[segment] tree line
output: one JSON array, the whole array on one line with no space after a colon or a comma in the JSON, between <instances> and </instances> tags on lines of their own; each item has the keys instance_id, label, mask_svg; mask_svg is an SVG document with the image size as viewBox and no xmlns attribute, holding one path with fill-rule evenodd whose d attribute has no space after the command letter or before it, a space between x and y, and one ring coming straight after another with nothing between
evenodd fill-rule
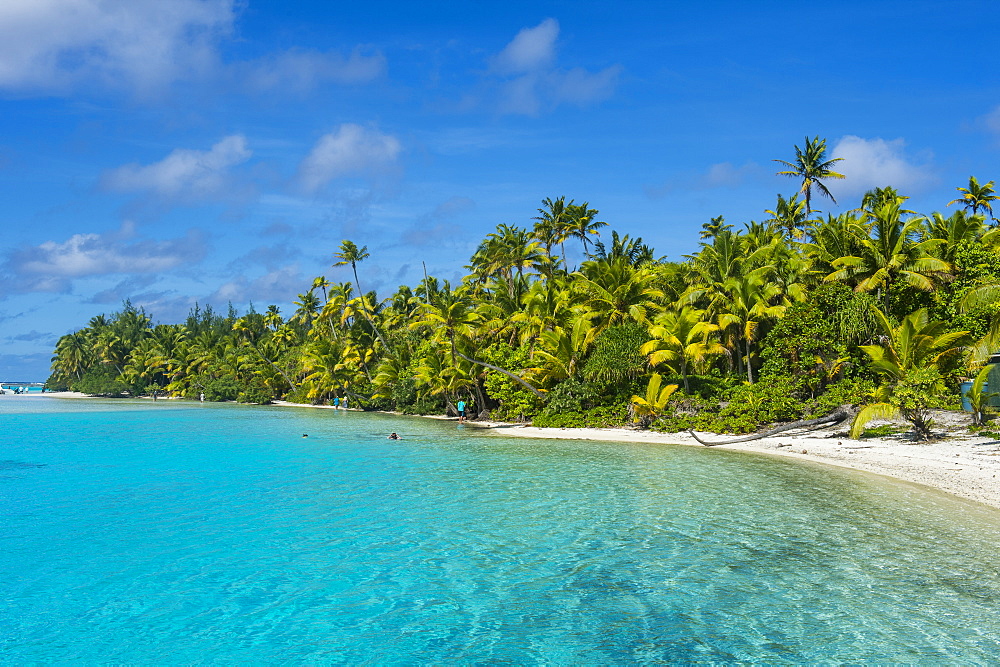
<instances>
[{"instance_id":1,"label":"tree line","mask_svg":"<svg viewBox=\"0 0 1000 667\"><path fill-rule=\"evenodd\" d=\"M815 195L834 200L824 181L841 178L822 138L807 138L792 161L777 160L800 187L790 196L779 195L763 219L734 226L719 216L702 225L699 250L677 262L662 259L640 238L610 230L589 203L546 198L529 225L500 224L478 244L459 285L427 275L417 286L401 286L386 299L362 290L358 269L370 251L346 239L332 256L332 267L350 267L353 280L337 283L318 276L297 299L287 319L276 305L240 314L231 305L225 314L196 306L182 324L160 324L127 301L121 312L93 317L86 327L62 337L56 347L48 386L101 395L161 394L261 403L276 399L316 404L347 395L360 407L416 414L451 412L462 398L480 418L558 426L604 426L634 423L657 429L748 433L766 424L808 418L848 403L862 406L853 434L874 418L901 414L921 437L931 434L930 409L957 405L960 381L979 376L977 405L983 402L987 357L1000 343L1000 231L993 214L994 184L971 178L944 210L926 215L907 209L907 197L889 186L868 191L854 209L835 215L814 210ZM585 260L571 267L566 244L578 244Z\"/></svg>"}]
</instances>

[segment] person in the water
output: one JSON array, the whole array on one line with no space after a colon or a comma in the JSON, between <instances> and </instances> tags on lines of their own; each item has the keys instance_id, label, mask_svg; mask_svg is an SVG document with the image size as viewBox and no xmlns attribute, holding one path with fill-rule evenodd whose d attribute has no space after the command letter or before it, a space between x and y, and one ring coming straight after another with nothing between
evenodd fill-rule
<instances>
[{"instance_id":1,"label":"person in the water","mask_svg":"<svg viewBox=\"0 0 1000 667\"><path fill-rule=\"evenodd\" d=\"M401 438L397 433L393 432L388 436L387 440L388 439L393 440L400 440Z\"/></svg>"}]
</instances>

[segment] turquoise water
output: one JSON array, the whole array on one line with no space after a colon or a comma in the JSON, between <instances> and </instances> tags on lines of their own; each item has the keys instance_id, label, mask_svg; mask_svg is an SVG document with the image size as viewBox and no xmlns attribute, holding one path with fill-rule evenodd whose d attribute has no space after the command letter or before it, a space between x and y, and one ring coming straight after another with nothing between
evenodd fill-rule
<instances>
[{"instance_id":1,"label":"turquoise water","mask_svg":"<svg viewBox=\"0 0 1000 667\"><path fill-rule=\"evenodd\" d=\"M0 396L0 662L190 664L505 662L562 664L679 661L996 663L1000 658L1000 512L920 488L835 469L724 451L652 445L502 438L449 422L325 410ZM399 431L404 441L386 441L388 431Z\"/></svg>"}]
</instances>

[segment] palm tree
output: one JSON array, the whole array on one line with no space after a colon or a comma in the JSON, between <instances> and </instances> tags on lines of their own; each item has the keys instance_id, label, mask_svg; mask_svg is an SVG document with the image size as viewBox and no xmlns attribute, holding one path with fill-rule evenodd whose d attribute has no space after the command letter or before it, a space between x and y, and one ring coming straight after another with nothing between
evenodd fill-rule
<instances>
[{"instance_id":1,"label":"palm tree","mask_svg":"<svg viewBox=\"0 0 1000 667\"><path fill-rule=\"evenodd\" d=\"M481 319L463 288L458 288L441 294L436 302L429 305L424 304L420 315L410 326L414 328L428 327L435 332L435 337L439 340L443 338L450 342L452 363L455 364L458 355L456 338L460 336L468 338L471 333L471 326Z\"/></svg>"},{"instance_id":2,"label":"palm tree","mask_svg":"<svg viewBox=\"0 0 1000 667\"><path fill-rule=\"evenodd\" d=\"M661 364L666 364L681 375L685 393L690 395L689 369L692 364L697 368L714 356L725 354L726 350L719 342L710 336L718 330L717 326L704 319L705 312L689 307L684 307L678 310L672 309L658 315L649 331L650 336L654 339L644 344L640 350L642 354L647 355L651 366L655 367Z\"/></svg>"},{"instance_id":3,"label":"palm tree","mask_svg":"<svg viewBox=\"0 0 1000 667\"><path fill-rule=\"evenodd\" d=\"M952 268L948 263L931 255L932 250L945 241L932 238L916 242L923 219L918 216L903 220L899 203L884 203L871 214L873 218L872 236L859 239L859 255L842 257L833 261L834 272L825 277L825 281L859 279L855 288L859 292L878 291L882 297L884 310L888 310L889 296L889 287L895 280L900 279L919 290L930 291L938 281L947 278Z\"/></svg>"},{"instance_id":4,"label":"palm tree","mask_svg":"<svg viewBox=\"0 0 1000 667\"><path fill-rule=\"evenodd\" d=\"M961 204L975 216L980 209L988 213L992 220L997 220L993 216L991 202L998 199L994 190L994 181L991 181L981 186L974 176L970 176L968 188L956 188L963 196L948 203L948 206L957 203Z\"/></svg>"},{"instance_id":5,"label":"palm tree","mask_svg":"<svg viewBox=\"0 0 1000 667\"><path fill-rule=\"evenodd\" d=\"M985 365L977 374L969 390L965 395L969 402L972 414L973 426L980 426L984 423L984 419L990 411L989 401L996 396L1000 396L1000 392L992 392L986 391L988 376L993 367L992 365Z\"/></svg>"},{"instance_id":6,"label":"palm tree","mask_svg":"<svg viewBox=\"0 0 1000 667\"><path fill-rule=\"evenodd\" d=\"M817 136L813 139L805 138L805 149L800 149L796 144L795 149L796 157L794 162L777 159L775 161L787 166L789 170L776 172L777 174L801 179L802 183L799 193L805 195L805 200L807 215L812 215L811 200L813 187L817 189L820 193L828 197L836 204L836 200L822 181L829 178L836 179L844 179L844 175L833 171L832 166L843 158L827 159L826 139L821 139Z\"/></svg>"},{"instance_id":7,"label":"palm tree","mask_svg":"<svg viewBox=\"0 0 1000 667\"><path fill-rule=\"evenodd\" d=\"M660 310L664 294L655 284L656 273L648 267L634 268L623 259L611 261L589 261L584 263L579 272L574 274L576 287L582 295L582 305L590 317L596 320L598 328L602 330L609 326L630 320L643 324L647 322L652 314Z\"/></svg>"},{"instance_id":8,"label":"palm tree","mask_svg":"<svg viewBox=\"0 0 1000 667\"><path fill-rule=\"evenodd\" d=\"M648 383L645 397L634 395L631 400L633 413L635 422L645 426L661 415L666 408L670 398L679 387L674 383L661 388L662 378L659 374L654 373Z\"/></svg>"},{"instance_id":9,"label":"palm tree","mask_svg":"<svg viewBox=\"0 0 1000 667\"><path fill-rule=\"evenodd\" d=\"M783 195L778 194L775 210L764 210L773 218L768 221L787 230L788 239L793 240L801 238L803 234L803 229L809 216L806 210L806 203L798 200L797 194L786 200Z\"/></svg>"},{"instance_id":10,"label":"palm tree","mask_svg":"<svg viewBox=\"0 0 1000 667\"><path fill-rule=\"evenodd\" d=\"M619 236L618 231L612 231L612 239L610 249L601 241L595 241L594 246L595 250L593 254L588 254L589 258L595 260L605 260L610 262L619 259L625 259L629 265L637 268L643 265L655 263L654 250L646 245L641 237L631 239L629 235Z\"/></svg>"},{"instance_id":11,"label":"palm tree","mask_svg":"<svg viewBox=\"0 0 1000 667\"><path fill-rule=\"evenodd\" d=\"M831 263L842 257L860 255L861 241L869 237L870 223L859 216L856 210L835 215L828 215L825 220L821 219L811 221L808 226L807 235L810 241L802 245L803 253L812 261L814 273L824 276L836 270Z\"/></svg>"},{"instance_id":12,"label":"palm tree","mask_svg":"<svg viewBox=\"0 0 1000 667\"><path fill-rule=\"evenodd\" d=\"M713 239L725 231L732 229L732 225L725 224L724 216L720 215L703 224L700 234L700 239Z\"/></svg>"},{"instance_id":13,"label":"palm tree","mask_svg":"<svg viewBox=\"0 0 1000 667\"><path fill-rule=\"evenodd\" d=\"M344 239L341 244L340 250L334 254L334 258L339 260L333 264L334 267L341 266L350 265L354 274L355 282L359 294L364 295L361 289L356 267L357 263L362 261L370 256L366 246L359 248L354 242ZM364 299L362 299L362 313L368 321L379 340L387 352L392 351L388 345L364 306Z\"/></svg>"},{"instance_id":14,"label":"palm tree","mask_svg":"<svg viewBox=\"0 0 1000 667\"><path fill-rule=\"evenodd\" d=\"M532 355L533 360L540 361L539 365L531 370L532 376L542 384L575 377L580 370L584 359L592 346L596 336L597 330L588 318L580 316L573 321L572 325L565 328L558 326L550 330L542 331L539 337L538 344Z\"/></svg>"},{"instance_id":15,"label":"palm tree","mask_svg":"<svg viewBox=\"0 0 1000 667\"><path fill-rule=\"evenodd\" d=\"M55 355L52 359L52 369L54 373L60 374L68 380L74 377L79 380L83 374L91 366L94 352L93 346L87 334L88 330L84 329L62 336L55 347Z\"/></svg>"},{"instance_id":16,"label":"palm tree","mask_svg":"<svg viewBox=\"0 0 1000 667\"><path fill-rule=\"evenodd\" d=\"M539 265L545 258L540 245L527 230L519 227L500 224L495 231L487 235L471 258L471 265L467 267L481 277L501 275L508 280L513 280L515 269L518 277L523 277L525 269L530 269Z\"/></svg>"},{"instance_id":17,"label":"palm tree","mask_svg":"<svg viewBox=\"0 0 1000 667\"><path fill-rule=\"evenodd\" d=\"M319 299L315 294L311 288L306 293L298 295L299 300L292 303L297 307L290 321L300 323L307 331L311 326L312 322L318 313L321 305Z\"/></svg>"},{"instance_id":18,"label":"palm tree","mask_svg":"<svg viewBox=\"0 0 1000 667\"><path fill-rule=\"evenodd\" d=\"M784 305L772 305L771 301L780 294L780 290L776 284L765 279L762 273L756 271L728 279L715 305L720 329L724 330L735 329L743 343L743 354L737 356L738 360L745 357L747 377L750 383L754 382L752 363L753 343L759 335L761 324L782 317L786 309Z\"/></svg>"},{"instance_id":19,"label":"palm tree","mask_svg":"<svg viewBox=\"0 0 1000 667\"><path fill-rule=\"evenodd\" d=\"M599 212L595 209L589 209L589 203L585 202L580 205L572 205L568 206L568 213L570 218L569 229L570 236L579 239L582 243L585 256L588 250L589 236L600 236L599 229L607 226L608 223L595 220Z\"/></svg>"},{"instance_id":20,"label":"palm tree","mask_svg":"<svg viewBox=\"0 0 1000 667\"><path fill-rule=\"evenodd\" d=\"M928 412L930 397L941 389L941 367L948 359L962 352L969 335L968 331L948 331L948 322L930 320L926 309L920 309L906 316L898 326L894 325L883 312L875 310L882 331L884 343L860 346L870 359L871 368L882 377L882 382L875 395L877 402L864 407L857 415L850 431L850 437L857 438L870 420L877 418L886 418L900 414L912 424L918 436L927 440L932 424Z\"/></svg>"},{"instance_id":21,"label":"palm tree","mask_svg":"<svg viewBox=\"0 0 1000 667\"><path fill-rule=\"evenodd\" d=\"M963 210L958 210L946 219L940 212L934 212L930 218L925 219L921 235L922 240L937 239L943 242L936 249L936 255L940 258L953 265L964 244L979 241L988 242L995 235L996 231L989 232L982 215L972 215ZM989 233L990 239L983 237Z\"/></svg>"},{"instance_id":22,"label":"palm tree","mask_svg":"<svg viewBox=\"0 0 1000 667\"><path fill-rule=\"evenodd\" d=\"M239 319L233 324L233 333L242 341L246 342L262 360L268 364L283 377L290 389L296 388L296 383L288 376L286 372L282 369L260 349L257 343L258 334L247 316Z\"/></svg>"},{"instance_id":23,"label":"palm tree","mask_svg":"<svg viewBox=\"0 0 1000 667\"><path fill-rule=\"evenodd\" d=\"M861 206L858 212L866 213L870 216L880 207L885 204L897 204L901 206L909 197L901 194L893 187L888 186L886 187L877 187L868 191L863 195ZM913 215L917 212L910 210L901 208L901 212L909 215Z\"/></svg>"},{"instance_id":24,"label":"palm tree","mask_svg":"<svg viewBox=\"0 0 1000 667\"><path fill-rule=\"evenodd\" d=\"M274 331L276 331L284 322L284 321L280 314L280 308L276 305L269 305L263 319L264 325Z\"/></svg>"},{"instance_id":25,"label":"palm tree","mask_svg":"<svg viewBox=\"0 0 1000 667\"><path fill-rule=\"evenodd\" d=\"M313 279L312 289L321 288L323 295L323 305L327 300L327 288L330 284L325 276L319 276Z\"/></svg>"},{"instance_id":26,"label":"palm tree","mask_svg":"<svg viewBox=\"0 0 1000 667\"><path fill-rule=\"evenodd\" d=\"M536 222L534 228L535 237L545 245L547 258L552 259L551 249L554 244L560 244L565 269L565 259L564 242L571 234L572 219L570 214L573 204L572 200L567 204L564 196L554 200L547 198L542 201L543 207L538 209L540 215L534 218Z\"/></svg>"}]
</instances>

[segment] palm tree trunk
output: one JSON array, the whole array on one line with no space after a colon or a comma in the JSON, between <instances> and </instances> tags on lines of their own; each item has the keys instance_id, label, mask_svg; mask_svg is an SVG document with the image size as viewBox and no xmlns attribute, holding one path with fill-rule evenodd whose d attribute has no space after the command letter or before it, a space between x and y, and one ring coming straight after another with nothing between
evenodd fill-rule
<instances>
[{"instance_id":1,"label":"palm tree trunk","mask_svg":"<svg viewBox=\"0 0 1000 667\"><path fill-rule=\"evenodd\" d=\"M748 381L752 384L754 380L753 379L751 357L750 340L748 337L745 341L746 362L747 368Z\"/></svg>"},{"instance_id":2,"label":"palm tree trunk","mask_svg":"<svg viewBox=\"0 0 1000 667\"><path fill-rule=\"evenodd\" d=\"M383 345L387 353L391 355L392 351L387 343L374 323L373 318L368 315L364 295L361 289L356 268L356 264L353 260L351 263L353 272L355 277L355 281L361 301L362 311L367 321L368 321L379 340Z\"/></svg>"},{"instance_id":3,"label":"palm tree trunk","mask_svg":"<svg viewBox=\"0 0 1000 667\"><path fill-rule=\"evenodd\" d=\"M274 362L269 359L248 339L248 343L251 347L260 357L274 368L286 381L289 385L291 389L295 389L296 385L281 368L277 366Z\"/></svg>"}]
</instances>

